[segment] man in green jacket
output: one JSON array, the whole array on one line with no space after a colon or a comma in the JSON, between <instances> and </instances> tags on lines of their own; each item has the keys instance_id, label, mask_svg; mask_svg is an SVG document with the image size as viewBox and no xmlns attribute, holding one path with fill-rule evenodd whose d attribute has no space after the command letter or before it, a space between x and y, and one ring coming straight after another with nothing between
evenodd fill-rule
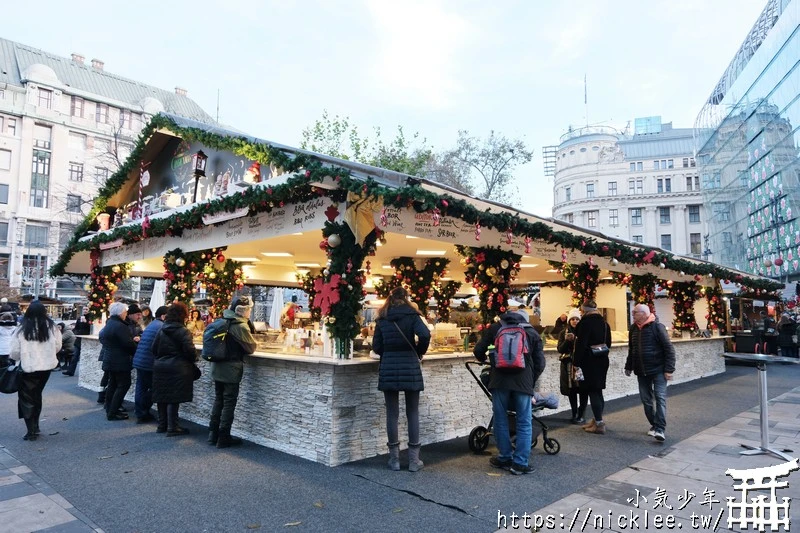
<instances>
[{"instance_id":1,"label":"man in green jacket","mask_svg":"<svg viewBox=\"0 0 800 533\"><path fill-rule=\"evenodd\" d=\"M243 443L240 438L232 437L230 433L233 421L235 408L237 403L240 385L243 375L243 364L244 356L254 353L257 345L248 325L248 321L253 305L249 296L239 296L232 302L231 307L223 312L223 316L216 321L226 320L230 321L226 343L227 357L224 362L211 362L211 375L215 385L215 398L210 418L208 442L219 448L225 448Z\"/></svg>"}]
</instances>

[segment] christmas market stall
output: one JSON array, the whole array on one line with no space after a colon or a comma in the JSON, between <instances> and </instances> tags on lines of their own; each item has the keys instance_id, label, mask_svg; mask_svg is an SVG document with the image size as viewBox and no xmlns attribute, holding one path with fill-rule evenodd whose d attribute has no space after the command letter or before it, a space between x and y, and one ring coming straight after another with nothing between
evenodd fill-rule
<instances>
[{"instance_id":1,"label":"christmas market stall","mask_svg":"<svg viewBox=\"0 0 800 533\"><path fill-rule=\"evenodd\" d=\"M377 388L377 361L369 356L369 341L379 300L398 284L407 287L421 311L431 318L433 344L422 365L425 383L420 419L423 444L467 436L477 420L488 419L491 407L463 366L471 358L470 333L477 334L515 304L510 295L534 286L539 290L541 322L551 325L562 312L588 298L595 298L615 331L607 398L637 393L636 381L623 375L631 291L632 300L650 303L656 286L666 287L679 304L669 328L693 333L677 341L679 382L724 371L722 338L698 338L693 302L715 296L721 279L753 291L771 291L780 287L774 282L528 214L513 207L477 199L432 181L275 144L185 119L161 114L152 118L124 166L104 185L91 211L51 270L53 276L68 273L91 275L90 312L97 333L118 284L128 276L156 277L167 282L166 302L204 299L217 317L236 292L273 287L303 288L308 297L308 310L288 303L279 320L257 327L258 351L248 358L233 432L253 442L332 466L384 453L383 400ZM202 376L195 386L194 402L181 409L182 416L206 425L214 392L204 362ZM96 391L100 380L97 336L84 338L79 384ZM478 297L475 323L468 327L452 322L450 300L468 290ZM542 391L558 389L558 355L550 342L546 350L548 367L540 382Z\"/></svg>"}]
</instances>

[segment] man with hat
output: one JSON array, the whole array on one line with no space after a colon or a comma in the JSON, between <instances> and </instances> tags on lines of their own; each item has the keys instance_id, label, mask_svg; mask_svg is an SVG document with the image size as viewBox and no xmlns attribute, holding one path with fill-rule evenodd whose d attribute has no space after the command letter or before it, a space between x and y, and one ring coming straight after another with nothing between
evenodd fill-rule
<instances>
[{"instance_id":1,"label":"man with hat","mask_svg":"<svg viewBox=\"0 0 800 533\"><path fill-rule=\"evenodd\" d=\"M218 448L225 448L243 443L241 439L230 435L241 382L243 375L243 356L252 354L258 346L248 326L249 317L253 306L251 297L242 295L234 298L229 309L223 311L223 316L210 325L209 329L222 329L221 321L229 321L226 342L227 356L225 362L211 362L211 374L215 387L215 398L210 417L208 442Z\"/></svg>"},{"instance_id":2,"label":"man with hat","mask_svg":"<svg viewBox=\"0 0 800 533\"><path fill-rule=\"evenodd\" d=\"M492 393L492 398L494 421L494 433L498 449L499 455L490 459L491 466L508 470L513 474L518 475L530 473L534 470L528 464L532 438L532 400L535 382L545 367L542 339L530 324L527 312L523 310L504 313L497 322L491 325L476 344L473 354L481 362L485 362L490 345L498 345L497 337L503 327L516 326L523 328L527 338L527 344L524 354L525 367L518 371L510 371L496 368L494 358L490 358L491 367L488 387ZM512 449L507 411L514 411L516 415L516 446Z\"/></svg>"},{"instance_id":3,"label":"man with hat","mask_svg":"<svg viewBox=\"0 0 800 533\"><path fill-rule=\"evenodd\" d=\"M143 331L142 323L142 313L141 309L137 303L133 303L128 306L127 322L131 330L132 337L136 337L141 335Z\"/></svg>"},{"instance_id":4,"label":"man with hat","mask_svg":"<svg viewBox=\"0 0 800 533\"><path fill-rule=\"evenodd\" d=\"M153 404L152 397L152 390L154 355L152 351L153 342L157 334L161 329L164 323L164 318L168 310L168 306L161 306L156 310L155 318L143 331L133 359L133 366L136 370L135 401L135 415L139 424L154 421L155 417L151 414L150 410Z\"/></svg>"}]
</instances>

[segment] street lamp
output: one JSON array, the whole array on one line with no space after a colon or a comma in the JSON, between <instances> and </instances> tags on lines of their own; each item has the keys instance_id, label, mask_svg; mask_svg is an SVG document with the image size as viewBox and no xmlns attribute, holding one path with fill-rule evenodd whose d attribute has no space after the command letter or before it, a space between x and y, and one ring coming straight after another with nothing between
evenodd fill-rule
<instances>
[{"instance_id":1,"label":"street lamp","mask_svg":"<svg viewBox=\"0 0 800 533\"><path fill-rule=\"evenodd\" d=\"M205 177L205 173L206 165L208 157L201 149L193 157L193 166L195 181L193 197L193 203L196 203L197 191L200 177Z\"/></svg>"}]
</instances>

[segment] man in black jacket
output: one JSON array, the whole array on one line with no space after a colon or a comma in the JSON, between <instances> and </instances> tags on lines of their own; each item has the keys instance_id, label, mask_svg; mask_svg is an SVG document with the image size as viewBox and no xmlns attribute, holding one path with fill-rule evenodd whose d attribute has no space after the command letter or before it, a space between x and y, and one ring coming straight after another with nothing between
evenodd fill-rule
<instances>
[{"instance_id":1,"label":"man in black jacket","mask_svg":"<svg viewBox=\"0 0 800 533\"><path fill-rule=\"evenodd\" d=\"M651 426L647 434L660 442L665 441L666 411L666 396L667 382L672 379L675 368L676 357L674 348L669 339L665 326L657 321L646 304L639 304L634 307L633 314L634 322L629 329L629 351L625 366L625 375L630 376L632 371L636 374L639 384L640 397L644 407L645 414Z\"/></svg>"},{"instance_id":2,"label":"man in black jacket","mask_svg":"<svg viewBox=\"0 0 800 533\"><path fill-rule=\"evenodd\" d=\"M491 368L488 388L492 391L494 423L494 433L498 449L499 455L490 459L490 466L509 470L516 475L531 473L533 469L528 465L532 438L532 399L535 383L545 367L542 339L530 324L527 312L521 311L507 312L500 317L501 321L490 326L476 345L473 353L480 362L485 362L490 345L496 344L496 336L503 325L518 325L524 328L527 335L527 351L524 356L525 368L516 372L496 368L494 359L490 358ZM516 412L516 447L512 449L507 412L510 410Z\"/></svg>"}]
</instances>

